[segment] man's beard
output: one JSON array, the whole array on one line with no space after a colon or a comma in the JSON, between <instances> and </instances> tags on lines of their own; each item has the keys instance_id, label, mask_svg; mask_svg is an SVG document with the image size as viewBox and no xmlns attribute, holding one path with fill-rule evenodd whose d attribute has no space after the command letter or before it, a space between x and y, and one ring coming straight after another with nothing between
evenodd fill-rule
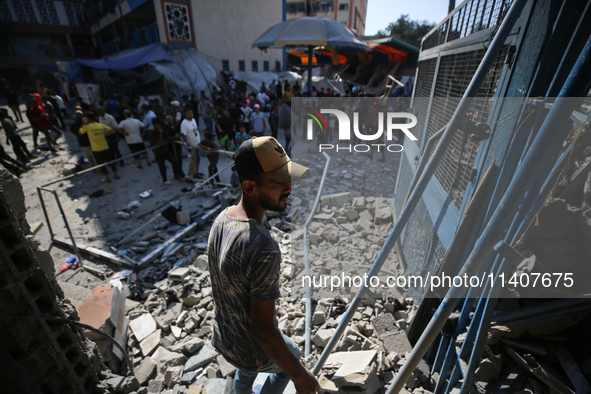
<instances>
[{"instance_id":1,"label":"man's beard","mask_svg":"<svg viewBox=\"0 0 591 394\"><path fill-rule=\"evenodd\" d=\"M287 200L285 203L281 203L283 199L288 197L290 195L287 193L285 194L280 196L279 201L277 202L272 201L269 197L265 196L260 196L260 204L263 209L270 211L281 212L285 211L285 210L287 206ZM286 204L282 206L281 204Z\"/></svg>"}]
</instances>

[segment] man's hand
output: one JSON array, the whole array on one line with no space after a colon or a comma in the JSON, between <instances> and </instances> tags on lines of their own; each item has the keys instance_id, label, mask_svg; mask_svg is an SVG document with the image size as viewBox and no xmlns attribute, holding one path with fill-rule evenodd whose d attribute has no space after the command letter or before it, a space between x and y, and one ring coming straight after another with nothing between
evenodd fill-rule
<instances>
[{"instance_id":1,"label":"man's hand","mask_svg":"<svg viewBox=\"0 0 591 394\"><path fill-rule=\"evenodd\" d=\"M293 380L296 390L298 394L304 394L315 393L321 388L315 376L310 371L306 369L306 374L297 380Z\"/></svg>"}]
</instances>

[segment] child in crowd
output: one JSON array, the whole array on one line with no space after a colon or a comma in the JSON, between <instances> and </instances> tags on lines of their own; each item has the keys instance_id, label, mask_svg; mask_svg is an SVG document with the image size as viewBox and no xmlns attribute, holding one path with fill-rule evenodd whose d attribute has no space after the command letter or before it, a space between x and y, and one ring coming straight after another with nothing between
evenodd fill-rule
<instances>
[{"instance_id":1,"label":"child in crowd","mask_svg":"<svg viewBox=\"0 0 591 394\"><path fill-rule=\"evenodd\" d=\"M239 131L235 134L234 141L237 148L246 140L250 138L246 131L245 127L242 123L239 127Z\"/></svg>"}]
</instances>

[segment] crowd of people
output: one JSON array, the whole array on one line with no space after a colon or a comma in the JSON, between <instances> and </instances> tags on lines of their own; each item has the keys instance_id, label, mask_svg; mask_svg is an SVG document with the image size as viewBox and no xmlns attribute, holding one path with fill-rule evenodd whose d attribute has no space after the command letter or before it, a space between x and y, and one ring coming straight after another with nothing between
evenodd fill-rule
<instances>
[{"instance_id":1,"label":"crowd of people","mask_svg":"<svg viewBox=\"0 0 591 394\"><path fill-rule=\"evenodd\" d=\"M157 95L127 96L116 92L112 97L103 97L93 107L78 96L74 114L70 119L64 100L56 93L46 89L39 93L27 89L23 101L27 103L26 115L32 128L33 148L49 150L55 153L58 148L58 140L66 129L75 135L89 165L94 166L108 162L114 179L118 179L117 167L125 165L119 144L123 138L133 156L138 168L143 169L142 157L148 167L156 162L163 184L169 184L166 162L168 162L175 180L188 181L205 179L205 175L198 171L202 155L208 160L208 179L216 173L220 150L234 151L245 141L254 136L271 136L277 139L281 131L286 152L291 154L291 99L298 96L327 97L337 96L333 91L313 88L310 94L301 91L299 83L290 84L273 81L269 87L263 82L257 92L237 92L235 83L225 90L214 88L209 92L201 91L197 99L196 94L183 95L179 98L171 95L163 100ZM0 144L0 163L18 175L34 155L27 148L18 135L16 123L23 122L18 95L9 89L4 95L14 117L5 109L0 113L3 128L17 158L12 160ZM99 168L105 176L103 182L113 181L105 165ZM47 147L40 147L38 143L39 132L44 135ZM189 158L188 169L183 170L183 158ZM219 176L209 182L219 182ZM149 150L154 154L151 160Z\"/></svg>"},{"instance_id":2,"label":"crowd of people","mask_svg":"<svg viewBox=\"0 0 591 394\"><path fill-rule=\"evenodd\" d=\"M202 156L208 160L208 178L210 183L220 182L217 165L220 150L233 151L248 139L254 136L270 135L277 138L280 127L286 139L286 150L290 151L291 95L300 91L296 86L293 93L288 84L273 83L269 88L262 84L258 93L237 93L232 86L226 91L214 89L209 96L202 90L197 100L195 94L183 95L180 99L174 96L167 97L162 104L160 96L148 95L129 97L116 93L113 97L101 99L99 104L93 108L79 100L76 110L76 118L70 126L70 131L77 136L78 142L90 164L95 165L110 162L114 179L118 178L116 171L117 166L125 165L119 147L119 140L124 138L140 169L145 167L140 160L142 155L148 167L155 161L159 169L161 179L164 184L169 184L166 162L170 165L175 179L183 181L203 180L206 176L198 171ZM101 170L105 175L104 182L112 182L108 172L104 165ZM183 169L183 158L189 158L188 169ZM148 148L153 152L153 160L148 155Z\"/></svg>"}]
</instances>

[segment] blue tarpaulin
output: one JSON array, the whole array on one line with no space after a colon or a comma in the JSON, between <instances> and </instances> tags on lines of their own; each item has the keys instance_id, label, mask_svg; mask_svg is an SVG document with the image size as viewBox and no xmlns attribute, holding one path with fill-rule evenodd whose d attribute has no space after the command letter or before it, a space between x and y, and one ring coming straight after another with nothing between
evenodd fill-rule
<instances>
[{"instance_id":1,"label":"blue tarpaulin","mask_svg":"<svg viewBox=\"0 0 591 394\"><path fill-rule=\"evenodd\" d=\"M76 60L76 63L80 66L84 66L99 69L110 69L114 70L119 69L130 69L147 64L151 62L166 61L174 61L161 43L155 43L126 53L115 57L92 60Z\"/></svg>"}]
</instances>

